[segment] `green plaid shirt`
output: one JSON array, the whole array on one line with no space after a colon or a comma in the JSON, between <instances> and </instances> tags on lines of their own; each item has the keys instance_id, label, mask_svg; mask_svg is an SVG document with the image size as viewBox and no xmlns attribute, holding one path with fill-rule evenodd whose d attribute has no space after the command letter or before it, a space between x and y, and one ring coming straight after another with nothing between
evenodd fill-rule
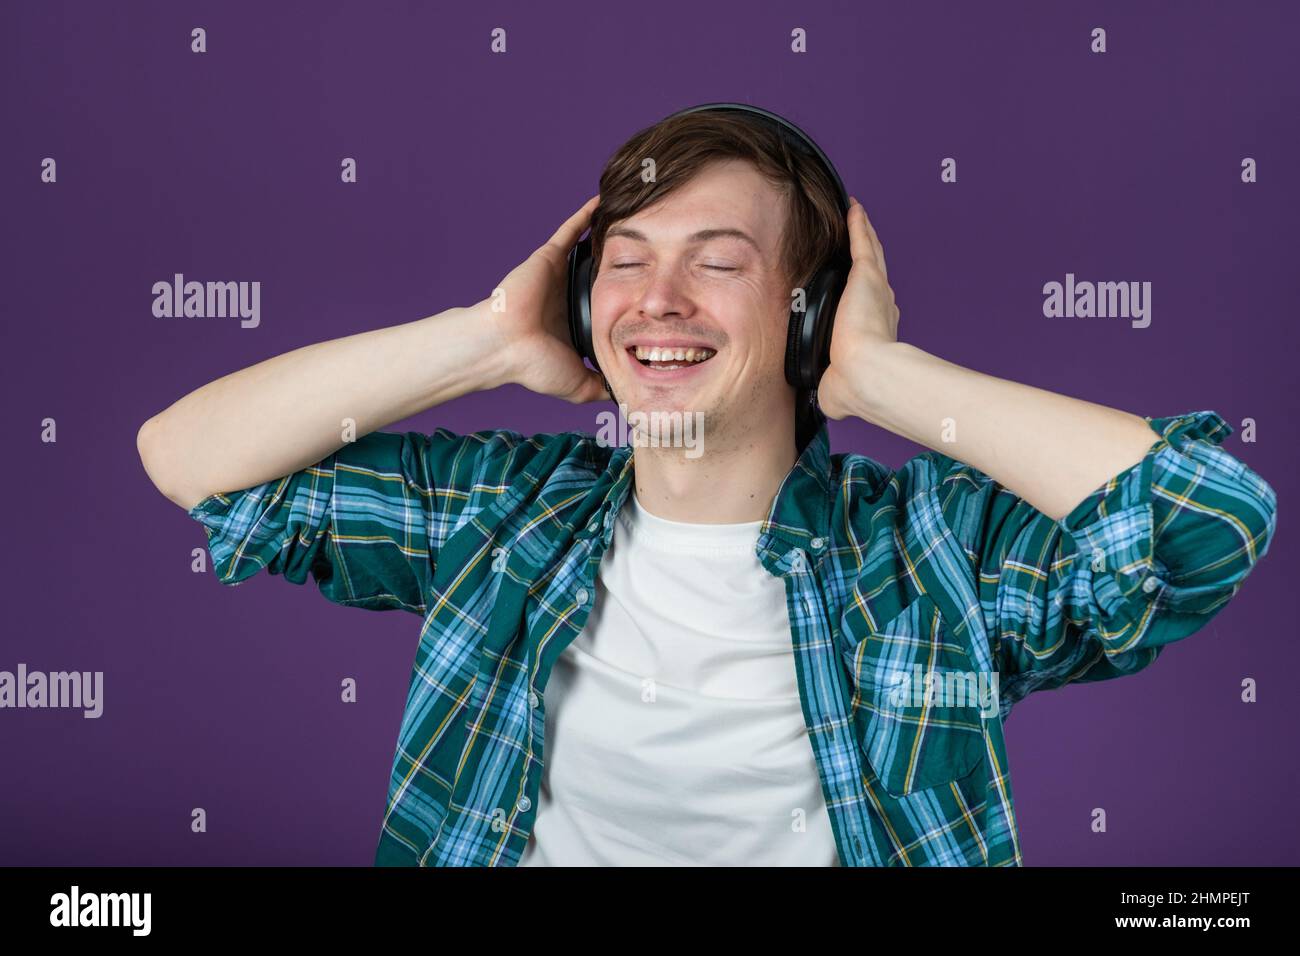
<instances>
[{"instance_id":1,"label":"green plaid shirt","mask_svg":"<svg viewBox=\"0 0 1300 956\"><path fill-rule=\"evenodd\" d=\"M831 454L825 422L782 483L754 546L763 568L785 582L795 669L804 717L841 863L847 866L1022 865L1003 727L1013 704L1032 691L1132 674L1154 661L1164 646L1198 630L1227 603L1268 547L1276 522L1274 490L1218 446L1232 430L1216 413L1149 419L1154 442L1142 461L1097 489L1061 521L1053 521L982 473L936 451L918 455L894 471L861 454ZM591 614L597 569L631 487L632 451L575 431L526 436L504 429L458 435L440 427L433 434L374 432L293 475L238 492L207 497L189 512L204 525L217 577L232 586L263 569L301 585L310 573L330 602L374 610L407 609L422 622L375 860L377 866L515 866L523 853L534 822L545 751L545 696L551 667ZM954 691L964 677L999 689L993 708ZM928 674L940 676L926 693L899 693L902 677Z\"/></svg>"}]
</instances>

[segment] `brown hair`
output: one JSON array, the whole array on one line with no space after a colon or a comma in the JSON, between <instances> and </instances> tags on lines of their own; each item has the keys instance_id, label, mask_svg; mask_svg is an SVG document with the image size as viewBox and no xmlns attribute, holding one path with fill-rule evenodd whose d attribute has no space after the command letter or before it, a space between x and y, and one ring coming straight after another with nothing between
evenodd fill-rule
<instances>
[{"instance_id":1,"label":"brown hair","mask_svg":"<svg viewBox=\"0 0 1300 956\"><path fill-rule=\"evenodd\" d=\"M606 232L611 225L628 218L689 182L707 163L738 158L749 162L786 196L787 224L782 240L781 259L791 289L807 287L817 268L839 249L848 249L847 229L835 181L813 156L790 145L771 120L740 112L715 112L706 110L667 118L636 133L611 156L600 176L600 201L591 217L592 260L599 264ZM800 452L825 419L811 402L812 393L799 389L796 406L796 444ZM646 182L642 177L644 160L653 159L655 182Z\"/></svg>"}]
</instances>

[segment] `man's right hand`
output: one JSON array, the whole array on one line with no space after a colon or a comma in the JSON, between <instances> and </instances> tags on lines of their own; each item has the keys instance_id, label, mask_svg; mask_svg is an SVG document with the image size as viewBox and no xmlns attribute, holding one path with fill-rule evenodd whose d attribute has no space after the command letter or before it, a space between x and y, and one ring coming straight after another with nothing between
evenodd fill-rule
<instances>
[{"instance_id":1,"label":"man's right hand","mask_svg":"<svg viewBox=\"0 0 1300 956\"><path fill-rule=\"evenodd\" d=\"M211 493L243 489L292 473L320 460L357 437L466 394L513 382L539 393L578 403L607 398L599 374L587 368L569 342L566 311L567 254L589 223L598 195L570 217L548 242L502 280L505 310L493 313L491 297L471 307L456 307L424 318L300 347L224 376L190 392L142 424L135 441L147 474L165 496L188 510Z\"/></svg>"},{"instance_id":2,"label":"man's right hand","mask_svg":"<svg viewBox=\"0 0 1300 956\"><path fill-rule=\"evenodd\" d=\"M567 256L587 227L600 196L596 194L563 223L552 237L500 281L494 295L470 307L488 330L506 365L508 381L523 386L536 393L579 403L610 399L599 374L586 366L570 342L567 313Z\"/></svg>"}]
</instances>

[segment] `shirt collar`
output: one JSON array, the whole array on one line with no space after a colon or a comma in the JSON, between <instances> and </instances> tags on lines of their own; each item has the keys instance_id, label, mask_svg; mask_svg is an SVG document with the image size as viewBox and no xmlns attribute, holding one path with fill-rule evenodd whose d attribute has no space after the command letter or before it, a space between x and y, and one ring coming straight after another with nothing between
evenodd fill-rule
<instances>
[{"instance_id":1,"label":"shirt collar","mask_svg":"<svg viewBox=\"0 0 1300 956\"><path fill-rule=\"evenodd\" d=\"M819 549L825 542L829 532L828 521L831 493L831 468L828 426L824 418L779 487L771 509L760 531L759 546L772 548L775 543L790 547Z\"/></svg>"},{"instance_id":2,"label":"shirt collar","mask_svg":"<svg viewBox=\"0 0 1300 956\"><path fill-rule=\"evenodd\" d=\"M823 550L829 531L828 524L831 484L828 424L824 419L780 485L769 512L760 529L756 551L782 552L789 548L812 549L815 554ZM633 459L631 446L620 446L611 453L608 464L591 493L591 498L600 502L599 508L586 514L583 525L575 531L575 537L581 541L601 533L605 546L609 545L614 527L614 518L623 507L632 485Z\"/></svg>"}]
</instances>

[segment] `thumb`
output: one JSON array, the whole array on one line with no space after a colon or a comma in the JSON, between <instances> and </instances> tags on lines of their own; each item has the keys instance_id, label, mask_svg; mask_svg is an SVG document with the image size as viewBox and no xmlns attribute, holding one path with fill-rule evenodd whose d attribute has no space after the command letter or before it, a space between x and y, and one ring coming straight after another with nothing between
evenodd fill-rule
<instances>
[{"instance_id":1,"label":"thumb","mask_svg":"<svg viewBox=\"0 0 1300 956\"><path fill-rule=\"evenodd\" d=\"M860 261L869 261L874 265L876 256L868 229L865 213L859 203L855 200L851 203L846 221L849 237L850 255L854 265Z\"/></svg>"}]
</instances>

